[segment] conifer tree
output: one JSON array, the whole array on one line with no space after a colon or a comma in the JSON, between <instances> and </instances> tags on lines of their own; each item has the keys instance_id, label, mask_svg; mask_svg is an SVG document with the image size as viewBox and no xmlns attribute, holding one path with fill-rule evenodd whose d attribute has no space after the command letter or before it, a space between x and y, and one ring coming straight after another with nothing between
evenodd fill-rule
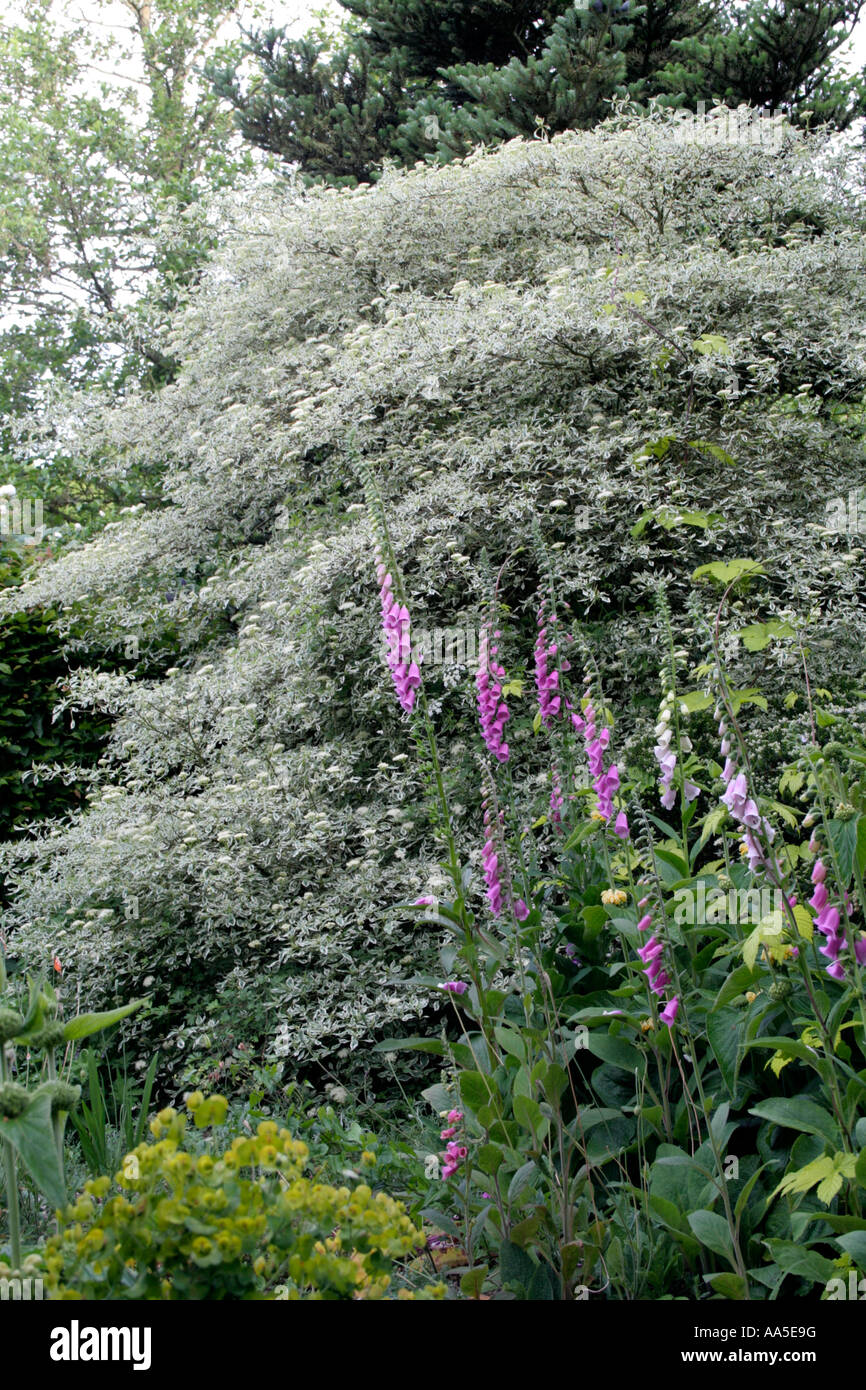
<instances>
[{"instance_id":1,"label":"conifer tree","mask_svg":"<svg viewBox=\"0 0 866 1390\"><path fill-rule=\"evenodd\" d=\"M794 119L844 128L866 109L863 77L836 74L832 58L851 32L864 0L746 0L583 0L545 4L526 0L474 0L470 4L421 0L339 0L347 15L335 33L320 26L300 41L275 30L247 36L247 50L259 67L252 76L240 76L237 66L210 72L217 91L233 105L245 137L299 167L303 177L344 185L375 179L383 163L447 162L479 144L490 145L514 136L591 127L606 117L616 96L695 109L700 101L787 109Z\"/></svg>"}]
</instances>

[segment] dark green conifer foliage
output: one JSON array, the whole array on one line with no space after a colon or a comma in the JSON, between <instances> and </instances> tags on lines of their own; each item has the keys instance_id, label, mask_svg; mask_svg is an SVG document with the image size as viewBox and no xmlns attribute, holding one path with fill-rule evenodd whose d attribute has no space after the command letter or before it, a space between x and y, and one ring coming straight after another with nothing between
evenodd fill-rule
<instances>
[{"instance_id":1,"label":"dark green conifer foliage","mask_svg":"<svg viewBox=\"0 0 866 1390\"><path fill-rule=\"evenodd\" d=\"M349 16L335 37L320 27L298 42L275 30L248 36L249 53L257 60L258 72L246 81L232 68L210 73L218 91L233 103L244 136L299 167L304 177L345 185L376 178L383 159L409 164L459 158L478 143L493 144L512 137L590 127L604 119L617 95L643 104L651 98L695 110L699 101L789 110L795 120L846 127L866 109L864 76L842 77L833 68L833 56L849 34L865 0L586 0L543 3L521 0L339 0Z\"/></svg>"}]
</instances>

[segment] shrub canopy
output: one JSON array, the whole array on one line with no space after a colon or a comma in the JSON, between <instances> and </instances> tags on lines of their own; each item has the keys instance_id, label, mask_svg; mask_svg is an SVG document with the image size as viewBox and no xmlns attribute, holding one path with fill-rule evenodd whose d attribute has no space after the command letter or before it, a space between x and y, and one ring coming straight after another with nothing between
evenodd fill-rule
<instances>
[{"instance_id":1,"label":"shrub canopy","mask_svg":"<svg viewBox=\"0 0 866 1390\"><path fill-rule=\"evenodd\" d=\"M512 680L527 675L541 567L537 526L562 596L594 645L613 707L624 715L615 735L628 763L653 774L650 747L658 700L659 630L653 593L662 584L691 657L705 655L699 618L716 607L692 572L717 560L754 559L765 569L739 601L742 624L805 616L813 682L856 711L862 659L862 537L828 525L827 507L864 483L863 402L866 385L866 278L863 273L863 155L784 131L777 150L732 139L709 145L660 111L545 141L518 141L445 167L388 173L374 188L292 192L269 186L224 212L220 249L164 347L183 364L177 380L154 395L131 390L120 403L79 400L62 427L95 469L145 469L163 477L162 495L6 595L6 606L63 604L62 625L113 651L133 636L151 673L162 651L181 651L164 675L78 670L59 706L63 720L85 709L113 715L112 737L82 812L3 849L2 865L18 888L11 918L15 950L28 962L61 957L66 982L94 1007L150 992L155 1006L129 1025L142 1050L158 1038L180 1080L191 1051L197 1063L242 1041L297 1066L329 1058L348 1068L375 1037L413 1029L432 992L417 976L432 964L436 932L393 905L429 891L438 858L381 648L372 536L358 464L375 469L409 594L415 631L477 627L501 565L502 658ZM478 865L479 833L473 670L452 660L431 668L427 682L467 861ZM755 653L727 640L731 677L769 702L749 711L752 738L778 763L802 738L805 715L783 703L801 657L774 643ZM533 771L531 674L508 733Z\"/></svg>"}]
</instances>

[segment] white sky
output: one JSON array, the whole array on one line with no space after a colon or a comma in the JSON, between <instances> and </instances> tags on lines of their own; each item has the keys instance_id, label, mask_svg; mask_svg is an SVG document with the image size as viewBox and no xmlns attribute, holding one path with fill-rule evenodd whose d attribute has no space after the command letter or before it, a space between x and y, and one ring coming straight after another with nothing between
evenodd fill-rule
<instances>
[{"instance_id":1,"label":"white sky","mask_svg":"<svg viewBox=\"0 0 866 1390\"><path fill-rule=\"evenodd\" d=\"M251 18L246 27L286 26L296 33L303 33L318 12L326 11L338 16L344 13L335 0L246 0L246 9ZM126 38L130 32L131 17L120 0L59 0L56 9L66 9L70 15L82 18L99 25L107 36L113 28L118 36ZM857 24L852 38L836 57L846 69L854 70L866 67L866 15ZM20 22L27 14L27 0L0 0L0 22ZM129 76L134 75L134 69L129 69ZM227 26L226 38L232 30Z\"/></svg>"},{"instance_id":2,"label":"white sky","mask_svg":"<svg viewBox=\"0 0 866 1390\"><path fill-rule=\"evenodd\" d=\"M276 0L264 0L262 7L265 16L276 25L291 25L293 29L303 32L314 11L324 9L343 14L335 0L321 0L317 3L313 0L283 0L283 4ZM846 66L850 64L858 68L866 64L866 17L862 17L858 22L852 40L841 52L840 56L846 60ZM93 0L84 0L86 4Z\"/></svg>"}]
</instances>

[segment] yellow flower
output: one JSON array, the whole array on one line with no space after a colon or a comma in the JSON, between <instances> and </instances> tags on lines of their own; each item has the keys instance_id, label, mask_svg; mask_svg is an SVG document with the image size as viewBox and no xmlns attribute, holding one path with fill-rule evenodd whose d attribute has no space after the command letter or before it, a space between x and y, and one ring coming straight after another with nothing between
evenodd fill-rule
<instances>
[{"instance_id":1,"label":"yellow flower","mask_svg":"<svg viewBox=\"0 0 866 1390\"><path fill-rule=\"evenodd\" d=\"M606 889L601 894L601 900L603 904L621 906L627 902L627 893L620 889Z\"/></svg>"},{"instance_id":2,"label":"yellow flower","mask_svg":"<svg viewBox=\"0 0 866 1390\"><path fill-rule=\"evenodd\" d=\"M745 997L749 1004L753 1003L762 991L755 992L753 991L747 991Z\"/></svg>"},{"instance_id":3,"label":"yellow flower","mask_svg":"<svg viewBox=\"0 0 866 1390\"><path fill-rule=\"evenodd\" d=\"M654 1029L654 1025L652 1019L649 1017L641 1021L641 1030L645 1033Z\"/></svg>"}]
</instances>

